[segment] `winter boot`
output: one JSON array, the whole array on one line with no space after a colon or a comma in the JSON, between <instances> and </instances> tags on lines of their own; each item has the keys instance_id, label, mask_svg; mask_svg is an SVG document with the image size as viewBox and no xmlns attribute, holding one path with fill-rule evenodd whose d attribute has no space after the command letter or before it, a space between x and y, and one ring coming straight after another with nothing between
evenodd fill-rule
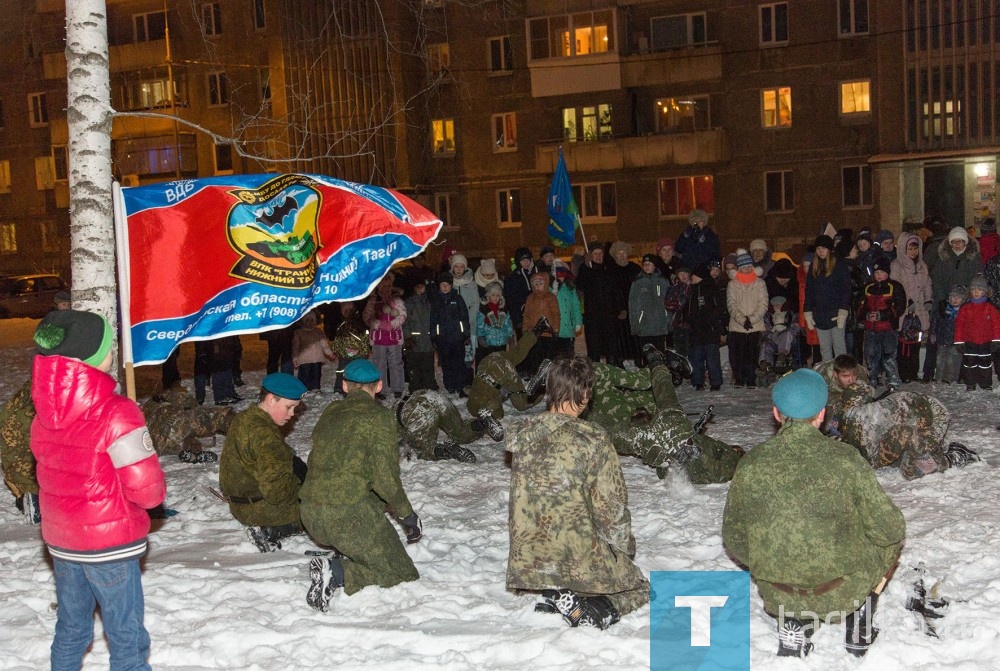
<instances>
[{"instance_id":1,"label":"winter boot","mask_svg":"<svg viewBox=\"0 0 1000 671\"><path fill-rule=\"evenodd\" d=\"M778 621L778 638L779 646L777 656L798 657L806 657L813 648L811 641L812 625L793 618L786 618Z\"/></svg>"},{"instance_id":2,"label":"winter boot","mask_svg":"<svg viewBox=\"0 0 1000 671\"><path fill-rule=\"evenodd\" d=\"M268 529L260 526L251 526L246 528L246 534L248 538L257 548L262 553L272 552L281 549L281 543L273 539Z\"/></svg>"},{"instance_id":3,"label":"winter boot","mask_svg":"<svg viewBox=\"0 0 1000 671\"><path fill-rule=\"evenodd\" d=\"M539 366L538 370L526 384L526 392L528 396L534 396L544 385L545 379L552 362L550 359L543 359Z\"/></svg>"},{"instance_id":4,"label":"winter boot","mask_svg":"<svg viewBox=\"0 0 1000 671\"><path fill-rule=\"evenodd\" d=\"M310 586L307 592L306 601L311 607L322 612L327 612L330 599L336 590L344 584L344 571L342 561L336 550L333 557L316 557L311 560L309 569L310 581Z\"/></svg>"},{"instance_id":5,"label":"winter boot","mask_svg":"<svg viewBox=\"0 0 1000 671\"><path fill-rule=\"evenodd\" d=\"M550 323L545 316L540 316L535 325L532 329L532 331L537 337L541 337L545 333L549 333L554 334L554 330L552 328Z\"/></svg>"},{"instance_id":6,"label":"winter boot","mask_svg":"<svg viewBox=\"0 0 1000 671\"><path fill-rule=\"evenodd\" d=\"M873 627L873 619L879 595L871 592L858 610L847 615L845 622L845 646L847 651L858 658L863 657L877 637L879 630Z\"/></svg>"},{"instance_id":7,"label":"winter boot","mask_svg":"<svg viewBox=\"0 0 1000 671\"><path fill-rule=\"evenodd\" d=\"M26 524L33 525L37 525L41 523L41 518L38 499L38 495L25 492L20 501L22 510Z\"/></svg>"},{"instance_id":8,"label":"winter boot","mask_svg":"<svg viewBox=\"0 0 1000 671\"><path fill-rule=\"evenodd\" d=\"M197 464L204 463L216 463L218 460L218 455L213 452L207 450L195 451L187 450L183 450L177 455L179 460L185 463Z\"/></svg>"},{"instance_id":9,"label":"winter boot","mask_svg":"<svg viewBox=\"0 0 1000 671\"><path fill-rule=\"evenodd\" d=\"M652 369L654 367L660 365L667 366L667 360L663 353L658 350L652 343L647 343L642 346L642 355L646 362L648 368Z\"/></svg>"},{"instance_id":10,"label":"winter boot","mask_svg":"<svg viewBox=\"0 0 1000 671\"><path fill-rule=\"evenodd\" d=\"M476 463L476 456L472 451L457 444L452 442L439 443L435 446L434 451L435 460L443 460L452 459L464 463Z\"/></svg>"},{"instance_id":11,"label":"winter boot","mask_svg":"<svg viewBox=\"0 0 1000 671\"><path fill-rule=\"evenodd\" d=\"M961 467L973 462L982 460L977 453L969 448L958 442L950 442L945 455L951 467Z\"/></svg>"},{"instance_id":12,"label":"winter boot","mask_svg":"<svg viewBox=\"0 0 1000 671\"><path fill-rule=\"evenodd\" d=\"M535 606L535 612L549 614L561 614L556 604L557 599L559 598L559 591L555 590L541 590L541 599Z\"/></svg>"},{"instance_id":13,"label":"winter boot","mask_svg":"<svg viewBox=\"0 0 1000 671\"><path fill-rule=\"evenodd\" d=\"M689 359L675 350L668 348L664 352L667 366L675 376L684 379L690 379L692 372L692 368Z\"/></svg>"},{"instance_id":14,"label":"winter boot","mask_svg":"<svg viewBox=\"0 0 1000 671\"><path fill-rule=\"evenodd\" d=\"M503 441L505 434L503 427L499 421L493 417L488 408L480 408L477 414L478 419L482 422L486 432L494 442Z\"/></svg>"},{"instance_id":15,"label":"winter boot","mask_svg":"<svg viewBox=\"0 0 1000 671\"><path fill-rule=\"evenodd\" d=\"M583 602L584 615L580 622L580 626L588 626L597 628L603 630L620 621L620 615L612 603L608 596L598 596L584 597Z\"/></svg>"}]
</instances>

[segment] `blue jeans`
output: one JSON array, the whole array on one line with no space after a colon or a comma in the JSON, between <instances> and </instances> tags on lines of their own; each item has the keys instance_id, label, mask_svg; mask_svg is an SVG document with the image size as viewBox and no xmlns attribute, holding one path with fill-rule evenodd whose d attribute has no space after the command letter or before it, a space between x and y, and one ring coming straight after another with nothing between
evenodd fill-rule
<instances>
[{"instance_id":1,"label":"blue jeans","mask_svg":"<svg viewBox=\"0 0 1000 671\"><path fill-rule=\"evenodd\" d=\"M53 557L58 608L55 635L51 648L51 671L80 671L85 652L93 641L93 620L95 607L100 604L102 620L109 644L111 671L148 671L152 668L147 662L150 650L150 638L144 626L144 601L138 557L124 560L98 564L76 563Z\"/></svg>"}]
</instances>

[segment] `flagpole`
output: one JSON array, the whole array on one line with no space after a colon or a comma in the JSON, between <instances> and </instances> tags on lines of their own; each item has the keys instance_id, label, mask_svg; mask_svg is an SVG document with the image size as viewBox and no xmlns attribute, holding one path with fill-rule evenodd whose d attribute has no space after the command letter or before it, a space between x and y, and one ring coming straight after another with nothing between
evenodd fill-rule
<instances>
[{"instance_id":1,"label":"flagpole","mask_svg":"<svg viewBox=\"0 0 1000 671\"><path fill-rule=\"evenodd\" d=\"M136 401L136 392L133 361L130 314L130 299L129 292L122 289L130 286L129 275L129 256L127 230L127 222L125 218L125 210L121 187L118 182L113 182L113 217L117 252L118 272L117 284L119 304L119 321L122 327L121 338L122 348L121 355L125 376L125 386L126 394L131 400Z\"/></svg>"}]
</instances>

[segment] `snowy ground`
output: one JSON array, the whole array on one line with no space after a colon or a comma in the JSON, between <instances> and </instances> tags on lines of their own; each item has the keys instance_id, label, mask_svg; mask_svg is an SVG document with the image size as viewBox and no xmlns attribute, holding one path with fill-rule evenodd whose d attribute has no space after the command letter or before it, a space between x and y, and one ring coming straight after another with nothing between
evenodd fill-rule
<instances>
[{"instance_id":1,"label":"snowy ground","mask_svg":"<svg viewBox=\"0 0 1000 671\"><path fill-rule=\"evenodd\" d=\"M303 537L287 542L283 551L262 556L250 545L224 505L206 490L218 484L218 465L184 465L172 457L162 460L168 483L167 505L180 514L154 527L145 566L146 621L153 640L151 665L160 670L241 669L646 669L649 665L649 607L629 615L609 630L569 629L558 617L533 613L534 598L505 591L508 474L499 448L487 439L471 446L480 462L403 462L403 483L424 524L424 540L409 548L422 579L387 590L368 588L350 598L338 593L328 614L318 614L305 604L309 542ZM823 627L815 638L816 650L804 661L775 658L774 621L763 613L759 596L752 596L752 666L761 669L1000 669L1000 558L997 529L1000 485L991 465L983 463L908 483L894 470L882 470L878 477L907 518L908 536L899 571L879 606L881 637L862 662L843 651L843 626ZM623 461L642 570L730 570L735 567L722 548L720 530L727 485L693 486L675 475L663 481L636 460ZM55 621L53 575L37 528L23 525L7 490L0 492L0 565L3 570L0 669L36 670L46 668ZM709 433L730 442L751 447L773 433L768 390L729 390L710 395L685 389L680 396L688 411L702 410L710 399L717 411ZM950 437L980 450L990 461L1000 461L995 395L987 392L966 393L964 387L911 385L914 391L933 392L954 412ZM915 616L902 607L913 567L922 562L953 603L936 639L923 635ZM0 321L0 401L11 396L29 373L31 320ZM310 431L330 396L326 393L310 401L288 438L301 457L308 456ZM97 638L83 668L108 668L107 646L97 622ZM246 362L247 398L262 376L260 350L251 347ZM146 371L139 386L149 388L156 376Z\"/></svg>"}]
</instances>

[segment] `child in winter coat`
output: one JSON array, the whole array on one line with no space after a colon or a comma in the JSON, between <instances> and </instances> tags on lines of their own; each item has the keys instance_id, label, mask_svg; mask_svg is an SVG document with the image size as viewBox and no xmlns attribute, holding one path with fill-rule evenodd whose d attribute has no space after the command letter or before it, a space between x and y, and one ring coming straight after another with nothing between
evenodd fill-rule
<instances>
[{"instance_id":1,"label":"child in winter coat","mask_svg":"<svg viewBox=\"0 0 1000 671\"><path fill-rule=\"evenodd\" d=\"M979 239L979 245L982 262L984 266L991 260L1000 254L1000 235L997 231L996 219L992 217L988 217L982 221L980 228L981 236Z\"/></svg>"},{"instance_id":2,"label":"child in winter coat","mask_svg":"<svg viewBox=\"0 0 1000 671\"><path fill-rule=\"evenodd\" d=\"M561 324L561 319L558 300L554 294L550 292L549 287L550 276L546 273L538 272L533 274L530 281L532 290L525 302L523 325L525 330L534 329L543 317L548 323L549 329L541 332L538 336L538 341L525 360L524 365L527 370L534 371L543 359L552 359L555 355L555 347Z\"/></svg>"},{"instance_id":3,"label":"child in winter coat","mask_svg":"<svg viewBox=\"0 0 1000 671\"><path fill-rule=\"evenodd\" d=\"M793 349L801 332L797 315L785 297L777 295L770 300L768 310L764 317L764 332L762 336L758 367L758 384L768 386L794 366Z\"/></svg>"},{"instance_id":4,"label":"child in winter coat","mask_svg":"<svg viewBox=\"0 0 1000 671\"><path fill-rule=\"evenodd\" d=\"M1000 312L987 300L988 286L983 276L979 274L974 277L970 285L970 299L959 309L955 325L955 347L963 353L961 379L965 381L968 392L973 390L977 387L987 390L992 389L992 353L1000 350Z\"/></svg>"},{"instance_id":5,"label":"child in winter coat","mask_svg":"<svg viewBox=\"0 0 1000 671\"><path fill-rule=\"evenodd\" d=\"M560 319L560 327L556 347L556 356L573 357L575 349L575 339L582 329L582 311L579 296L572 273L569 268L564 265L557 265L555 270L556 278L553 288L559 305Z\"/></svg>"},{"instance_id":6,"label":"child in winter coat","mask_svg":"<svg viewBox=\"0 0 1000 671\"><path fill-rule=\"evenodd\" d=\"M430 332L430 299L427 292L428 282L416 282L412 288L413 294L403 302L407 316L404 325L404 365L410 393L425 389L437 391L438 387L435 379L434 358L434 350Z\"/></svg>"},{"instance_id":7,"label":"child in winter coat","mask_svg":"<svg viewBox=\"0 0 1000 671\"><path fill-rule=\"evenodd\" d=\"M493 281L486 285L484 298L480 302L479 309L476 316L478 345L476 349L476 365L486 356L494 352L506 351L509 340L513 337L513 327L511 319L505 309L506 303L503 294L503 285L498 281Z\"/></svg>"},{"instance_id":8,"label":"child in winter coat","mask_svg":"<svg viewBox=\"0 0 1000 671\"><path fill-rule=\"evenodd\" d=\"M954 345L955 339L955 328L958 312L968 296L966 288L960 285L954 285L950 291L946 303L933 311L931 317L930 344L937 346L937 364L934 377L935 381L948 384L958 381L961 368L962 355Z\"/></svg>"},{"instance_id":9,"label":"child in winter coat","mask_svg":"<svg viewBox=\"0 0 1000 671\"><path fill-rule=\"evenodd\" d=\"M448 271L440 275L438 279L439 292L431 302L431 337L437 350L445 388L451 394L460 394L471 381L471 370L465 361L466 342L470 337L470 327L466 305L460 294L453 287L454 278Z\"/></svg>"},{"instance_id":10,"label":"child in winter coat","mask_svg":"<svg viewBox=\"0 0 1000 671\"><path fill-rule=\"evenodd\" d=\"M404 301L393 294L393 273L389 272L380 282L366 304L363 314L363 321L368 325L372 350L372 360L381 373L382 389L376 396L381 399L387 389L400 399L405 389L404 373L402 352L403 340L402 326L406 318L406 313Z\"/></svg>"},{"instance_id":11,"label":"child in winter coat","mask_svg":"<svg viewBox=\"0 0 1000 671\"><path fill-rule=\"evenodd\" d=\"M53 310L41 321L33 336L40 354L33 359L32 398L37 413L31 427L31 449L37 461L42 535L53 563L57 622L51 650L52 668L79 669L93 638L94 610L99 602L113 667L147 668L151 640L145 627L140 561L146 552L150 518L147 510L164 502L165 480L139 405L115 392L116 379L109 375L112 363L111 351L116 335L107 320L99 314L73 310Z\"/></svg>"},{"instance_id":12,"label":"child in winter coat","mask_svg":"<svg viewBox=\"0 0 1000 671\"><path fill-rule=\"evenodd\" d=\"M642 272L631 285L629 293L629 320L632 333L638 342L640 355L645 344L651 344L662 352L666 346L666 337L671 323L665 307L665 301L670 287L668 282L659 272L655 261L658 257L648 253L642 260ZM680 311L683 304L679 304L676 311ZM640 365L645 365L645 361L640 361Z\"/></svg>"},{"instance_id":13,"label":"child in winter coat","mask_svg":"<svg viewBox=\"0 0 1000 671\"><path fill-rule=\"evenodd\" d=\"M358 358L368 358L371 352L371 346L368 334L368 330L357 307L357 302L350 301L339 304L342 320L331 343L332 350L338 358L338 367L334 390L339 393L342 389L343 371L347 364Z\"/></svg>"},{"instance_id":14,"label":"child in winter coat","mask_svg":"<svg viewBox=\"0 0 1000 671\"><path fill-rule=\"evenodd\" d=\"M688 353L688 345L690 333L690 326L684 321L683 308L687 301L691 286L691 268L687 266L681 266L676 269L675 274L676 281L669 288L664 301L668 317L668 331L667 342L668 346L685 355Z\"/></svg>"},{"instance_id":15,"label":"child in winter coat","mask_svg":"<svg viewBox=\"0 0 1000 671\"><path fill-rule=\"evenodd\" d=\"M298 368L298 379L306 386L307 390L319 390L321 386L322 367L325 359L333 362L335 358L323 331L317 325L317 319L315 313L309 313L302 318L300 326L293 334L293 365Z\"/></svg>"},{"instance_id":16,"label":"child in winter coat","mask_svg":"<svg viewBox=\"0 0 1000 671\"><path fill-rule=\"evenodd\" d=\"M865 332L864 343L865 365L869 372L871 385L875 387L879 386L879 379L884 371L886 385L895 391L901 384L896 358L898 342L898 324L906 309L907 301L905 290L900 282L889 279L889 262L885 259L880 258L872 265L872 274L873 280L865 285L856 311L858 322L862 324Z\"/></svg>"},{"instance_id":17,"label":"child in winter coat","mask_svg":"<svg viewBox=\"0 0 1000 671\"><path fill-rule=\"evenodd\" d=\"M752 258L746 250L738 249L736 262L737 270L732 274L727 289L727 305L730 318L728 341L734 364L734 383L737 388L743 387L756 388L756 370L760 347L760 339L764 329L764 316L768 308L768 297L765 283L758 274L760 270L754 266Z\"/></svg>"},{"instance_id":18,"label":"child in winter coat","mask_svg":"<svg viewBox=\"0 0 1000 671\"><path fill-rule=\"evenodd\" d=\"M712 391L719 391L723 381L720 352L720 340L726 320L725 293L719 288L711 276L710 265L704 264L692 270L690 290L687 302L683 309L683 321L691 326L691 336L689 344L689 356L692 369L691 382L695 389L700 390L704 388L706 368L708 375L708 382Z\"/></svg>"}]
</instances>

